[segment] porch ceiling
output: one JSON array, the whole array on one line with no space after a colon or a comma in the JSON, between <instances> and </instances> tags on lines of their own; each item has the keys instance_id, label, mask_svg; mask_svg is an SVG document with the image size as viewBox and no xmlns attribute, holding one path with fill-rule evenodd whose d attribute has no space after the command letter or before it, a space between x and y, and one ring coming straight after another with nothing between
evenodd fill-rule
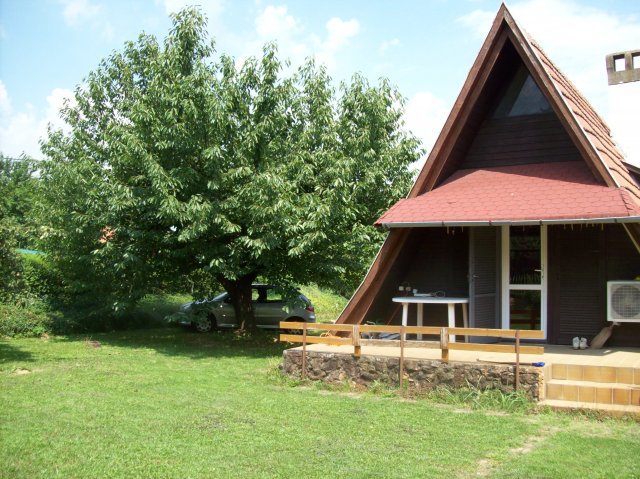
<instances>
[{"instance_id":1,"label":"porch ceiling","mask_svg":"<svg viewBox=\"0 0 640 479\"><path fill-rule=\"evenodd\" d=\"M440 186L420 196L401 200L376 221L376 225L394 228L403 227L518 224L589 223L640 223L640 207L625 188L608 187L597 181L582 160L570 162L533 164L479 169L459 170Z\"/></svg>"}]
</instances>

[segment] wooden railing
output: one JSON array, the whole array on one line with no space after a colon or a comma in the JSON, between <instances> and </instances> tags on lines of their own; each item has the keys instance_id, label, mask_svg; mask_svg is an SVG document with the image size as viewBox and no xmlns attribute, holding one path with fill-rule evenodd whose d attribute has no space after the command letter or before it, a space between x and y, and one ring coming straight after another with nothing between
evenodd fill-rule
<instances>
[{"instance_id":1,"label":"wooden railing","mask_svg":"<svg viewBox=\"0 0 640 479\"><path fill-rule=\"evenodd\" d=\"M444 363L449 361L449 350L456 350L509 353L515 353L516 389L519 384L520 354L532 354L539 355L544 354L544 346L524 345L520 344L522 339L544 339L544 332L537 330L491 329L485 328L467 328L399 326L329 324L298 322L281 322L279 327L288 332L280 334L280 341L296 343L302 343L303 350L302 359L302 377L306 378L306 344L321 344L339 346L353 346L353 354L357 357L361 356L362 334L378 334L382 333L399 334L400 339L393 341L382 341L374 339L366 340L368 344L374 344L379 341L387 345L398 345L400 349L400 380L401 384L404 373L404 353L407 335L434 335L439 337L439 341L416 341L412 342L413 347L418 347L422 344L426 347L431 348L438 347L441 351L441 359ZM449 342L449 335L499 338L514 339L514 344L489 344L465 342ZM351 337L343 337L330 334L336 332L351 333ZM323 332L319 335L308 335L310 331ZM300 331L302 334L295 334L290 331Z\"/></svg>"}]
</instances>

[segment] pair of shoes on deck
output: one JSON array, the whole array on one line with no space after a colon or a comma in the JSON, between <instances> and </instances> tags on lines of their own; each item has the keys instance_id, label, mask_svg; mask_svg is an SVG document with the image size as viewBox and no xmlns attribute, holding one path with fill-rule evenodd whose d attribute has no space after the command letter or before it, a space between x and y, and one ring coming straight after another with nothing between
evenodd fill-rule
<instances>
[{"instance_id":1,"label":"pair of shoes on deck","mask_svg":"<svg viewBox=\"0 0 640 479\"><path fill-rule=\"evenodd\" d=\"M574 350L581 349L586 349L588 348L587 339L583 337L582 338L578 337L574 337L572 341L572 345Z\"/></svg>"}]
</instances>

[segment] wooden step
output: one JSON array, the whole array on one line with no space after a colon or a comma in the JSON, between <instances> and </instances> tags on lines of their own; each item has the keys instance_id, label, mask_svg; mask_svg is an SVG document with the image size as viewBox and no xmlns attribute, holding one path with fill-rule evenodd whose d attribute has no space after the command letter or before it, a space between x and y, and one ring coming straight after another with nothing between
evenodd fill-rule
<instances>
[{"instance_id":1,"label":"wooden step","mask_svg":"<svg viewBox=\"0 0 640 479\"><path fill-rule=\"evenodd\" d=\"M556 410L563 410L567 411L572 410L581 410L599 412L609 415L616 416L631 416L640 419L640 406L611 404L594 403L562 400L545 399L538 404Z\"/></svg>"},{"instance_id":2,"label":"wooden step","mask_svg":"<svg viewBox=\"0 0 640 479\"><path fill-rule=\"evenodd\" d=\"M640 386L640 368L626 367L604 366L569 364L554 364L550 364L551 375L550 379L599 382L604 383L620 383Z\"/></svg>"},{"instance_id":3,"label":"wooden step","mask_svg":"<svg viewBox=\"0 0 640 479\"><path fill-rule=\"evenodd\" d=\"M616 404L623 405L640 406L640 386L621 383L551 379L546 382L546 399L555 400L575 401L583 403Z\"/></svg>"}]
</instances>

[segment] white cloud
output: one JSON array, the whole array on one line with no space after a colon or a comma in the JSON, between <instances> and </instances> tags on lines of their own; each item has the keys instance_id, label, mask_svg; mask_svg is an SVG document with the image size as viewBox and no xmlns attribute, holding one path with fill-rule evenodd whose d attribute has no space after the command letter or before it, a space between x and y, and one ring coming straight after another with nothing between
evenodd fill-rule
<instances>
[{"instance_id":1,"label":"white cloud","mask_svg":"<svg viewBox=\"0 0 640 479\"><path fill-rule=\"evenodd\" d=\"M302 22L291 13L285 5L277 6L269 5L260 10L255 20L255 40L247 43L244 53L240 59L240 64L247 56L259 54L265 42L277 41L280 59L289 59L294 67L300 65L308 58L314 56L317 62L331 68L335 66L337 56L343 47L349 44L350 39L357 35L360 30L360 23L355 19L346 21L336 17L329 19L325 25L325 30L321 35L308 33Z\"/></svg>"},{"instance_id":2,"label":"white cloud","mask_svg":"<svg viewBox=\"0 0 640 479\"><path fill-rule=\"evenodd\" d=\"M637 48L640 31L640 19L636 17L620 17L603 8L586 6L571 0L527 0L511 4L509 8L520 27L527 31L542 47L552 60L572 81L610 126L615 137L627 152L629 159L636 158L640 163L640 149L629 145L638 144L634 139L637 134L629 132L632 115L631 104L638 95L623 95L614 89L618 86L609 87L607 83L605 60L606 54ZM472 30L481 38L487 35L496 12L477 10L458 19L461 24Z\"/></svg>"},{"instance_id":3,"label":"white cloud","mask_svg":"<svg viewBox=\"0 0 640 479\"><path fill-rule=\"evenodd\" d=\"M348 43L349 39L356 36L360 29L359 23L355 18L348 21L335 17L329 20L326 24L326 28L329 34L325 44L328 49L336 49Z\"/></svg>"},{"instance_id":4,"label":"white cloud","mask_svg":"<svg viewBox=\"0 0 640 479\"><path fill-rule=\"evenodd\" d=\"M288 13L286 6L273 6L269 5L256 18L255 22L257 35L264 39L271 40L280 37L288 38L303 31L303 29L298 20Z\"/></svg>"},{"instance_id":5,"label":"white cloud","mask_svg":"<svg viewBox=\"0 0 640 479\"><path fill-rule=\"evenodd\" d=\"M109 42L113 41L115 33L114 30L113 25L109 22L105 22L101 33L103 38Z\"/></svg>"},{"instance_id":6,"label":"white cloud","mask_svg":"<svg viewBox=\"0 0 640 479\"><path fill-rule=\"evenodd\" d=\"M477 36L482 37L486 36L495 17L495 12L491 11L475 10L459 18L458 17L457 22L474 31Z\"/></svg>"},{"instance_id":7,"label":"white cloud","mask_svg":"<svg viewBox=\"0 0 640 479\"><path fill-rule=\"evenodd\" d=\"M0 79L0 115L10 114L11 108L11 102L7 92L6 87Z\"/></svg>"},{"instance_id":8,"label":"white cloud","mask_svg":"<svg viewBox=\"0 0 640 479\"><path fill-rule=\"evenodd\" d=\"M394 38L391 40L387 40L381 43L379 47L379 54L382 55L386 54L387 52L390 48L400 46L401 44L400 40L398 38Z\"/></svg>"},{"instance_id":9,"label":"white cloud","mask_svg":"<svg viewBox=\"0 0 640 479\"><path fill-rule=\"evenodd\" d=\"M360 23L355 19L345 21L339 18L335 17L329 20L325 25L327 32L327 38L319 44L315 55L318 62L324 64L330 69L334 67L336 62L336 56L341 48L349 43L350 39L358 34L360 30Z\"/></svg>"},{"instance_id":10,"label":"white cloud","mask_svg":"<svg viewBox=\"0 0 640 479\"><path fill-rule=\"evenodd\" d=\"M611 86L609 90L609 125L620 147L626 155L626 160L640 167L640 136L638 133L638 112L640 112L640 82L629 83Z\"/></svg>"},{"instance_id":11,"label":"white cloud","mask_svg":"<svg viewBox=\"0 0 640 479\"><path fill-rule=\"evenodd\" d=\"M275 6L269 5L259 12L255 19L255 36L253 40L245 43L243 51L238 59L238 63L242 64L249 56L260 56L264 45L269 42L277 42L279 58L283 60L288 59L296 66L302 64L306 58L311 55L311 50L303 38L305 30L301 22L289 13L286 6Z\"/></svg>"},{"instance_id":12,"label":"white cloud","mask_svg":"<svg viewBox=\"0 0 640 479\"><path fill-rule=\"evenodd\" d=\"M42 111L37 110L32 104L26 104L21 111L14 111L11 101L4 84L0 80L0 145L2 145L2 153L9 156L16 157L23 153L36 158L41 158L39 143L40 139L46 136L49 123L56 128L64 128L64 123L59 117L59 110L63 106L65 99L69 98L73 103L73 94L70 90L58 88L53 89L46 99L47 107Z\"/></svg>"},{"instance_id":13,"label":"white cloud","mask_svg":"<svg viewBox=\"0 0 640 479\"><path fill-rule=\"evenodd\" d=\"M102 5L93 4L90 0L61 0L62 5L64 6L63 15L66 23L71 26L76 26L83 22L96 19L102 12Z\"/></svg>"},{"instance_id":14,"label":"white cloud","mask_svg":"<svg viewBox=\"0 0 640 479\"><path fill-rule=\"evenodd\" d=\"M428 154L432 148L439 134L443 127L449 112L449 107L442 99L427 91L422 91L415 94L409 101L406 106L404 115L405 127L422 140L422 145L426 150ZM417 168L421 168L426 160L426 156L418 162Z\"/></svg>"}]
</instances>

